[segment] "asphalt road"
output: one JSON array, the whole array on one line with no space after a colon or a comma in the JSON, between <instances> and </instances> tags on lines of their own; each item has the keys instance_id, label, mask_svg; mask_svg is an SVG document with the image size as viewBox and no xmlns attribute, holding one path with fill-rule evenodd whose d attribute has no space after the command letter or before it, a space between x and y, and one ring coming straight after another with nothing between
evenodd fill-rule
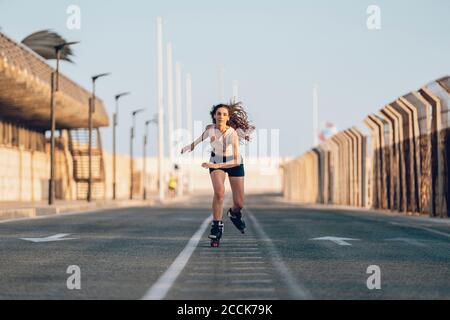
<instances>
[{"instance_id":1,"label":"asphalt road","mask_svg":"<svg viewBox=\"0 0 450 320\"><path fill-rule=\"evenodd\" d=\"M243 236L226 219L224 236L220 248L211 248L208 240L210 209L210 197L200 196L183 203L143 208L118 209L37 219L0 223L0 299L228 299L450 299L450 221L353 211L305 208L284 202L279 195L247 196L247 207L244 213L248 228ZM73 275L66 272L69 266L79 266L81 289L68 290L67 279ZM368 289L366 280L373 275L367 272L367 267L377 265L380 272L380 289ZM63 234L62 241L32 242L23 238L43 238ZM313 239L325 237L350 238L355 240L334 241Z\"/></svg>"}]
</instances>

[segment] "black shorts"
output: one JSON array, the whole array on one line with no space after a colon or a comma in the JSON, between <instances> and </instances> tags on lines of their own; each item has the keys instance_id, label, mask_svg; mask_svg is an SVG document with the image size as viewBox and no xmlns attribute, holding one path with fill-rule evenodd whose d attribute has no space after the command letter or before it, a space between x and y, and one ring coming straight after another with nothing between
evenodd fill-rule
<instances>
[{"instance_id":1,"label":"black shorts","mask_svg":"<svg viewBox=\"0 0 450 320\"><path fill-rule=\"evenodd\" d=\"M239 164L241 165L230 168L223 168L217 169L209 168L209 172L211 173L216 170L221 170L228 174L228 176L235 177L244 177L245 175L244 164Z\"/></svg>"}]
</instances>

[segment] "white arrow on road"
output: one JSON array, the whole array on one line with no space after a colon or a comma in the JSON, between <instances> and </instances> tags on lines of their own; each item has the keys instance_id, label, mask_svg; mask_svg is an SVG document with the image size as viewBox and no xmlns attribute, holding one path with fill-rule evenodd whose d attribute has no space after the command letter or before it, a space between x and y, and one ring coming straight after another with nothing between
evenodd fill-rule
<instances>
[{"instance_id":1,"label":"white arrow on road","mask_svg":"<svg viewBox=\"0 0 450 320\"><path fill-rule=\"evenodd\" d=\"M342 246L351 246L351 244L345 241L359 241L359 239L346 238L340 237L326 236L328 237L324 237L309 239L311 240L330 241Z\"/></svg>"},{"instance_id":2,"label":"white arrow on road","mask_svg":"<svg viewBox=\"0 0 450 320\"><path fill-rule=\"evenodd\" d=\"M52 236L41 238L20 238L21 240L30 241L35 243L44 242L51 242L58 241L73 240L77 238L63 238L69 235L71 234L57 234Z\"/></svg>"}]
</instances>

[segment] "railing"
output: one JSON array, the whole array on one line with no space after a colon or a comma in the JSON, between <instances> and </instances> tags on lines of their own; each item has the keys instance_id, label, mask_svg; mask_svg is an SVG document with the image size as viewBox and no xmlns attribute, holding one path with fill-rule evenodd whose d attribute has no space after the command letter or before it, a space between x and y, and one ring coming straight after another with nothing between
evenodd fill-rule
<instances>
[{"instance_id":1,"label":"railing","mask_svg":"<svg viewBox=\"0 0 450 320\"><path fill-rule=\"evenodd\" d=\"M88 130L82 129L77 130L69 130L69 148L71 152L74 164L73 167L73 176L77 186L77 200L83 200L87 199L87 195L89 178L89 167ZM99 129L94 129L92 133L92 184L93 199L104 199L106 190L105 183L105 171L103 154L101 142L101 137Z\"/></svg>"},{"instance_id":2,"label":"railing","mask_svg":"<svg viewBox=\"0 0 450 320\"><path fill-rule=\"evenodd\" d=\"M15 147L22 147L26 150L45 152L45 147L46 141L45 136L43 132L34 131L27 128L19 124L6 121L0 119L0 146Z\"/></svg>"},{"instance_id":3,"label":"railing","mask_svg":"<svg viewBox=\"0 0 450 320\"><path fill-rule=\"evenodd\" d=\"M432 216L450 217L450 196L449 192L450 160L450 77L445 77L429 84L418 90L407 94L382 108L378 114L371 114L365 118L364 123L370 133L366 137L356 127L340 132L319 146L283 166L284 172L284 194L286 198L304 203L319 203L392 210L412 214L428 214Z\"/></svg>"}]
</instances>

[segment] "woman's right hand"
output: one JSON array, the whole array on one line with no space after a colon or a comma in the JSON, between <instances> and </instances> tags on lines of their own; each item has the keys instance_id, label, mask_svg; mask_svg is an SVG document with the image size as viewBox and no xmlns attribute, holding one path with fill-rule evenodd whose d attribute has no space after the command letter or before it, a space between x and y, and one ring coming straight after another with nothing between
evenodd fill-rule
<instances>
[{"instance_id":1,"label":"woman's right hand","mask_svg":"<svg viewBox=\"0 0 450 320\"><path fill-rule=\"evenodd\" d=\"M187 145L189 146L185 146L181 151L181 154L185 154L184 153L192 151L191 146L192 145Z\"/></svg>"}]
</instances>

